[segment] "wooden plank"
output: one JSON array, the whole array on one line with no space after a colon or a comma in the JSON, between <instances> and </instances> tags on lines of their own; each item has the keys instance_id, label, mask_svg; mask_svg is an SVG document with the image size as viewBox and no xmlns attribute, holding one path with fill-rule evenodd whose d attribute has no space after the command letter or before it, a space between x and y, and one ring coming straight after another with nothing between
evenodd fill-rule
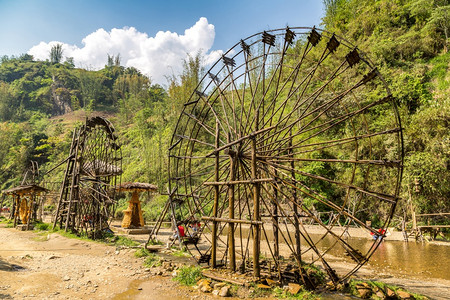
<instances>
[{"instance_id":1,"label":"wooden plank","mask_svg":"<svg viewBox=\"0 0 450 300\"><path fill-rule=\"evenodd\" d=\"M204 216L200 219L204 220L216 222L235 223L249 224L254 225L262 225L265 223L262 221L247 220L237 219L224 218L216 217L208 217Z\"/></svg>"}]
</instances>

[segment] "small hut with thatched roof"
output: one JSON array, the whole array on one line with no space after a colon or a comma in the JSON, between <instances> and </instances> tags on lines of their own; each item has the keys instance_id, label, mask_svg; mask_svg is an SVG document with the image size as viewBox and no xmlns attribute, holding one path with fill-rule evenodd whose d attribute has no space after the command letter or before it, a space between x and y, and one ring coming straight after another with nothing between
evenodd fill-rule
<instances>
[{"instance_id":1,"label":"small hut with thatched roof","mask_svg":"<svg viewBox=\"0 0 450 300\"><path fill-rule=\"evenodd\" d=\"M30 221L37 206L36 197L39 197L42 192L48 192L48 190L40 186L33 184L28 185L22 185L9 189L1 191L6 195L11 195L13 198L13 207L11 216L14 218L14 225L15 227L19 220L22 224L26 225L26 229L28 229L30 225Z\"/></svg>"},{"instance_id":2,"label":"small hut with thatched roof","mask_svg":"<svg viewBox=\"0 0 450 300\"><path fill-rule=\"evenodd\" d=\"M124 228L135 228L144 227L145 224L139 198L139 193L144 191L157 192L157 186L152 184L147 183L131 182L127 182L118 186L117 189L120 191L132 192L132 196L127 209L123 211L124 215L121 226Z\"/></svg>"}]
</instances>

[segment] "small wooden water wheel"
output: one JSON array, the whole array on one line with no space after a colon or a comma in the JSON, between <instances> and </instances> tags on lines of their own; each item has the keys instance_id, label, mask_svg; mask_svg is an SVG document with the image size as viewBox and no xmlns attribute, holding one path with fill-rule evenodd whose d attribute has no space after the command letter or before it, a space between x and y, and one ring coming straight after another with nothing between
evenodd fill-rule
<instances>
[{"instance_id":1,"label":"small wooden water wheel","mask_svg":"<svg viewBox=\"0 0 450 300\"><path fill-rule=\"evenodd\" d=\"M226 266L233 271L250 272L257 278L264 274L281 280L305 282L305 267L314 263L321 265L335 284L346 279L368 261L384 237L363 243L347 237L350 226L357 226L368 234L379 234L378 229L366 224L367 212L376 211L380 219L379 226L386 229L393 215L398 198L403 165L403 149L402 130L395 102L389 89L377 68L361 50L337 35L314 28L297 27L266 31L242 40L228 50L207 72L185 103L172 137L169 153L169 177L172 202L176 203L178 223L186 224L192 219L202 220L201 239L204 243L188 249L202 262L207 262L213 267ZM332 212L333 220L318 217L317 211ZM336 269L342 259L348 260L350 269Z\"/></svg>"}]
</instances>

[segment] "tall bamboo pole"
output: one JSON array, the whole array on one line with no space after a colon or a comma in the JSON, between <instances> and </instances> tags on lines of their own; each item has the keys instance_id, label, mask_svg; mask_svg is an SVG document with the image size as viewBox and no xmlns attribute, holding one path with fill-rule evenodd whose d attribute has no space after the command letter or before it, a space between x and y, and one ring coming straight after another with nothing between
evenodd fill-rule
<instances>
[{"instance_id":1,"label":"tall bamboo pole","mask_svg":"<svg viewBox=\"0 0 450 300\"><path fill-rule=\"evenodd\" d=\"M276 264L278 265L279 253L279 240L278 229L279 225L278 216L278 207L277 203L278 199L278 190L276 187L274 190L274 196L272 201L273 209L272 211L273 215L273 224L274 244L274 255ZM275 181L275 186L277 183L276 184L277 177L277 171L274 167Z\"/></svg>"},{"instance_id":2,"label":"tall bamboo pole","mask_svg":"<svg viewBox=\"0 0 450 300\"><path fill-rule=\"evenodd\" d=\"M228 247L229 257L230 263L229 261L229 266L232 271L236 271L235 250L235 236L234 223L230 222L228 225ZM228 188L229 196L229 218L234 219L235 214L234 205L235 201L235 197L234 193L235 185L231 184ZM235 171L236 167L235 154L232 150L229 151L230 161L230 181L235 181Z\"/></svg>"},{"instance_id":3,"label":"tall bamboo pole","mask_svg":"<svg viewBox=\"0 0 450 300\"><path fill-rule=\"evenodd\" d=\"M211 265L214 269L216 267L217 251L217 221L213 221L212 227L212 231L211 260ZM219 197L219 187L217 184L214 188L214 196L213 215L216 219L218 213ZM219 153L218 150L215 154L215 180L219 182ZM218 149L219 147L219 123L220 122L216 121L215 144L215 148Z\"/></svg>"},{"instance_id":4,"label":"tall bamboo pole","mask_svg":"<svg viewBox=\"0 0 450 300\"><path fill-rule=\"evenodd\" d=\"M253 273L254 277L260 277L260 266L259 262L260 250L260 227L256 223L253 227ZM260 205L259 201L260 193L260 187L258 182L253 184L253 221L260 221ZM252 136L252 154L251 167L252 178L255 179L257 178L256 142L256 137ZM259 112L257 109L255 112L255 131L259 130L258 129L259 124Z\"/></svg>"}]
</instances>

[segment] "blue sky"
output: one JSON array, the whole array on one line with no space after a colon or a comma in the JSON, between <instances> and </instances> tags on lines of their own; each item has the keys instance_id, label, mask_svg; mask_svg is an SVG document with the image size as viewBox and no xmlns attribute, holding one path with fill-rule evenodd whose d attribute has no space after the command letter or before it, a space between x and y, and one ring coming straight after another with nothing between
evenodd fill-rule
<instances>
[{"instance_id":1,"label":"blue sky","mask_svg":"<svg viewBox=\"0 0 450 300\"><path fill-rule=\"evenodd\" d=\"M135 61L139 67L149 63L140 56L153 54L142 49L135 51L131 48L140 46L157 47L162 52L172 51L168 46L184 45L172 53L172 61L178 60L177 53L193 51L194 47L202 47L206 54L211 54L210 59L214 59L221 51L225 51L241 39L263 30L281 28L287 26L320 26L323 9L322 0L239 1L235 0L229 1L177 0L167 1L111 0L107 1L85 0L0 0L0 55L17 55L29 52L34 47L31 53L39 60L51 46L53 41L65 44L65 53L71 54L82 66L90 65L94 68L99 67L99 57L104 54L93 55L93 51L101 51L102 45L94 45L92 40L105 39L105 50L114 56L118 51L130 66ZM152 39L160 31L168 33L164 36L160 36L159 42ZM136 30L117 31L114 38L110 30L132 28ZM91 34L91 47L81 41ZM188 35L184 30L195 27ZM191 48L187 40L195 40ZM162 54L154 58L161 60ZM130 44L128 48L120 43ZM114 39L114 45L108 42ZM130 43L130 35L134 42Z\"/></svg>"}]
</instances>

